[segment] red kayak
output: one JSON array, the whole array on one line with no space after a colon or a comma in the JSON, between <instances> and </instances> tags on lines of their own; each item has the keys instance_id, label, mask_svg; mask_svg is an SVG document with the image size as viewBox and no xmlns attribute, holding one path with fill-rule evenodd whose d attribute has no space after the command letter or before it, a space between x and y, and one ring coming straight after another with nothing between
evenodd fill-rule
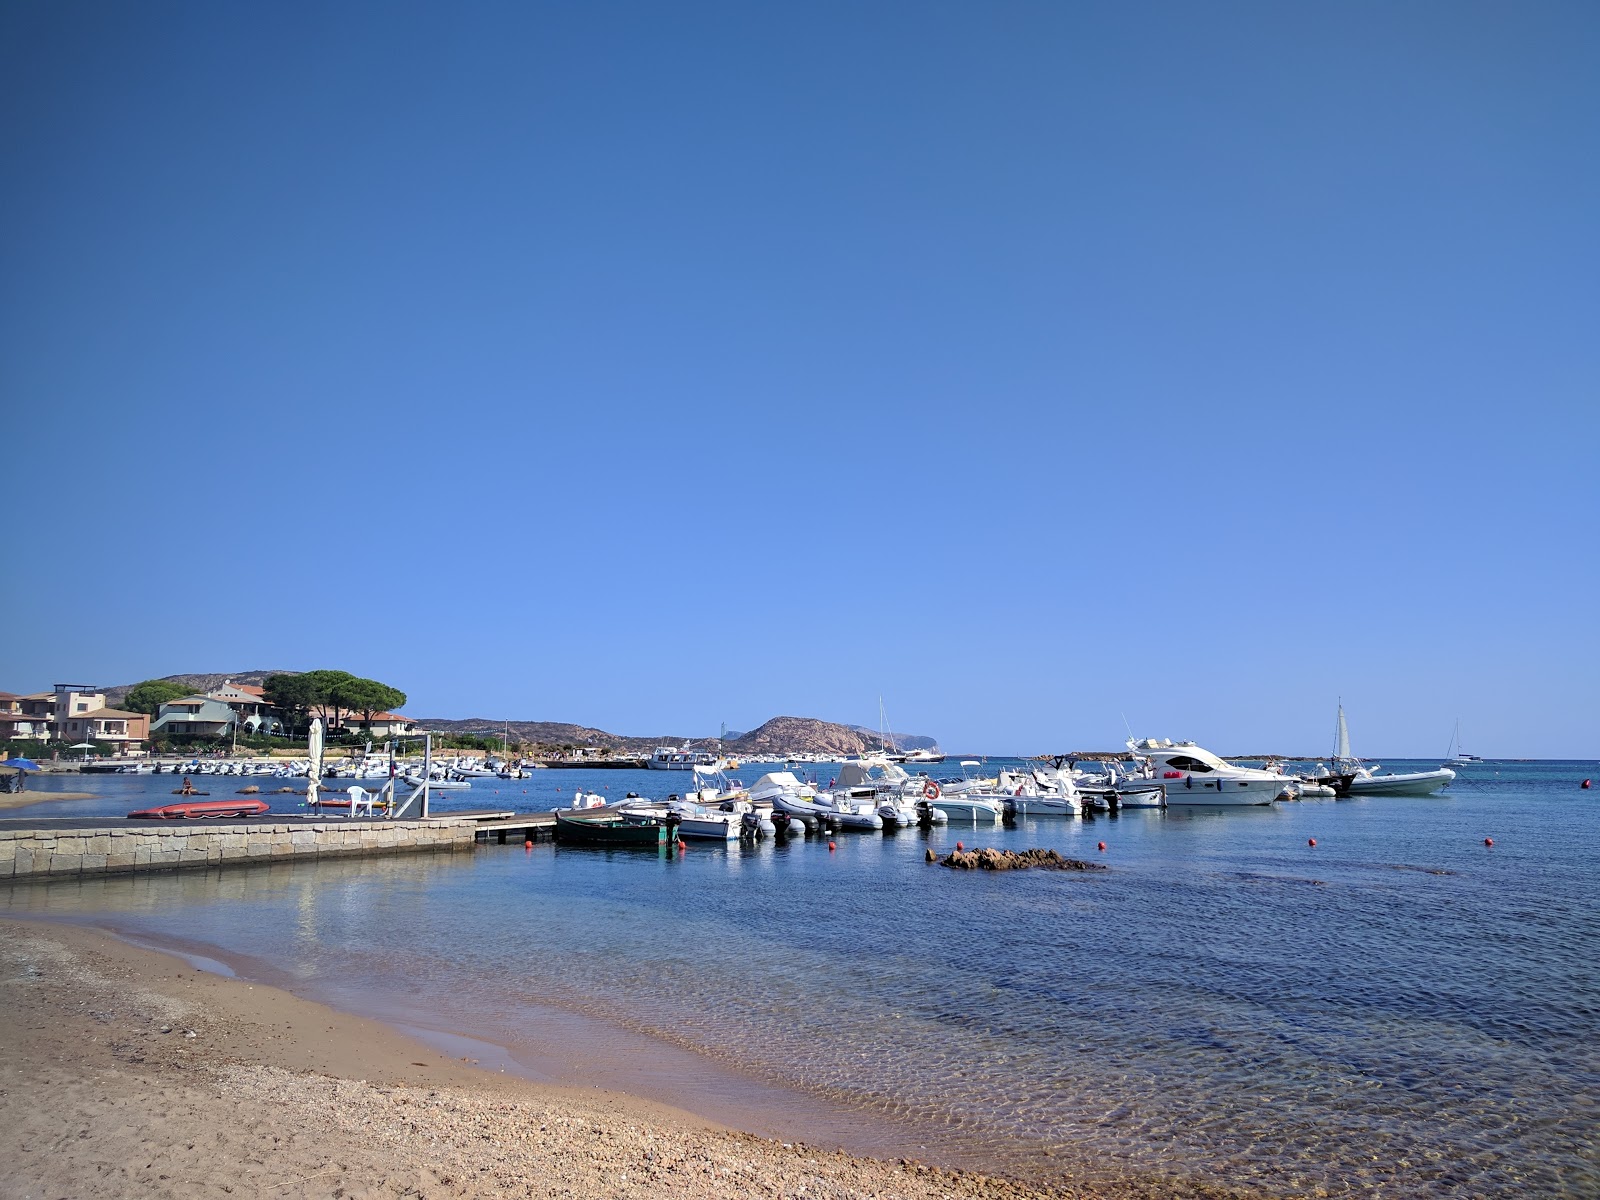
<instances>
[{"instance_id":1,"label":"red kayak","mask_svg":"<svg viewBox=\"0 0 1600 1200\"><path fill-rule=\"evenodd\" d=\"M251 799L200 801L176 803L128 813L128 819L191 819L213 817L234 817L255 816L267 813L271 807L266 801Z\"/></svg>"}]
</instances>

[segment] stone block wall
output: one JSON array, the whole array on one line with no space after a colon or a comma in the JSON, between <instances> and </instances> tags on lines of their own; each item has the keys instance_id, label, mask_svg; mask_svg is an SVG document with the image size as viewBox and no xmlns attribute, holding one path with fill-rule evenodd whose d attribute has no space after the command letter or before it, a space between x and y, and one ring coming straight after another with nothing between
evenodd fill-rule
<instances>
[{"instance_id":1,"label":"stone block wall","mask_svg":"<svg viewBox=\"0 0 1600 1200\"><path fill-rule=\"evenodd\" d=\"M477 824L470 820L444 818L412 821L358 822L332 820L217 825L125 826L82 828L0 829L0 880L219 866L329 856L473 849Z\"/></svg>"}]
</instances>

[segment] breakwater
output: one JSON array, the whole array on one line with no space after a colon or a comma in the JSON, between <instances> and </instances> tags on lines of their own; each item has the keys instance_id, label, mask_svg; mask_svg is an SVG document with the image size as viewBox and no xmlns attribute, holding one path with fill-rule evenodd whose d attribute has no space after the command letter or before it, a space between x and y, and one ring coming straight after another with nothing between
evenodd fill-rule
<instances>
[{"instance_id":1,"label":"breakwater","mask_svg":"<svg viewBox=\"0 0 1600 1200\"><path fill-rule=\"evenodd\" d=\"M164 822L130 822L114 825L98 822L49 823L32 821L24 827L0 828L0 880L124 873L364 855L473 850L477 823L471 819L443 818L411 821L296 820L208 822L204 825Z\"/></svg>"}]
</instances>

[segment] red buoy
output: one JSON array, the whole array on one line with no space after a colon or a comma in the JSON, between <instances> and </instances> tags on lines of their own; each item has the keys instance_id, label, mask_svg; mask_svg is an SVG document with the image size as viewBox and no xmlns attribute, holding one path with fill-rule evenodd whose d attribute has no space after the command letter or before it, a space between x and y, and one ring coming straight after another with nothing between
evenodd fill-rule
<instances>
[{"instance_id":1,"label":"red buoy","mask_svg":"<svg viewBox=\"0 0 1600 1200\"><path fill-rule=\"evenodd\" d=\"M525 839L524 847L526 851L531 851L534 844L531 838L526 840Z\"/></svg>"},{"instance_id":2,"label":"red buoy","mask_svg":"<svg viewBox=\"0 0 1600 1200\"><path fill-rule=\"evenodd\" d=\"M1590 789L1592 786L1592 781L1586 778L1582 781L1581 786L1582 789Z\"/></svg>"},{"instance_id":3,"label":"red buoy","mask_svg":"<svg viewBox=\"0 0 1600 1200\"><path fill-rule=\"evenodd\" d=\"M677 848L681 851L686 851L688 847L686 841L679 839L677 842Z\"/></svg>"},{"instance_id":4,"label":"red buoy","mask_svg":"<svg viewBox=\"0 0 1600 1200\"><path fill-rule=\"evenodd\" d=\"M1487 836L1484 840L1484 845L1490 847L1494 846L1494 842L1492 838L1487 838Z\"/></svg>"},{"instance_id":5,"label":"red buoy","mask_svg":"<svg viewBox=\"0 0 1600 1200\"><path fill-rule=\"evenodd\" d=\"M1311 838L1307 840L1309 846L1314 847L1318 844L1315 838Z\"/></svg>"},{"instance_id":6,"label":"red buoy","mask_svg":"<svg viewBox=\"0 0 1600 1200\"><path fill-rule=\"evenodd\" d=\"M835 851L836 845L834 841L830 840L828 844L828 848L830 852Z\"/></svg>"},{"instance_id":7,"label":"red buoy","mask_svg":"<svg viewBox=\"0 0 1600 1200\"><path fill-rule=\"evenodd\" d=\"M1098 844L1098 850L1102 852L1106 851L1106 844L1101 840Z\"/></svg>"},{"instance_id":8,"label":"red buoy","mask_svg":"<svg viewBox=\"0 0 1600 1200\"><path fill-rule=\"evenodd\" d=\"M964 851L964 844L959 840L956 844L956 851Z\"/></svg>"}]
</instances>

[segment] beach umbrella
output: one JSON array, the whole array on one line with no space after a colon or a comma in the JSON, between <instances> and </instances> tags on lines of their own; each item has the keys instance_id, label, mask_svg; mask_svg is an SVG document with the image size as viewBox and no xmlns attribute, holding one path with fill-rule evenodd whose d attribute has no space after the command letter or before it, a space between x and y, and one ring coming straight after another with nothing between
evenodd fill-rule
<instances>
[{"instance_id":1,"label":"beach umbrella","mask_svg":"<svg viewBox=\"0 0 1600 1200\"><path fill-rule=\"evenodd\" d=\"M311 722L309 733L308 754L310 760L307 796L307 806L314 806L317 802L320 778L323 767L323 752L324 736L323 723L319 717Z\"/></svg>"},{"instance_id":2,"label":"beach umbrella","mask_svg":"<svg viewBox=\"0 0 1600 1200\"><path fill-rule=\"evenodd\" d=\"M22 771L41 771L42 769L37 763L29 759L19 757L8 759L0 763L0 766L12 767Z\"/></svg>"}]
</instances>

